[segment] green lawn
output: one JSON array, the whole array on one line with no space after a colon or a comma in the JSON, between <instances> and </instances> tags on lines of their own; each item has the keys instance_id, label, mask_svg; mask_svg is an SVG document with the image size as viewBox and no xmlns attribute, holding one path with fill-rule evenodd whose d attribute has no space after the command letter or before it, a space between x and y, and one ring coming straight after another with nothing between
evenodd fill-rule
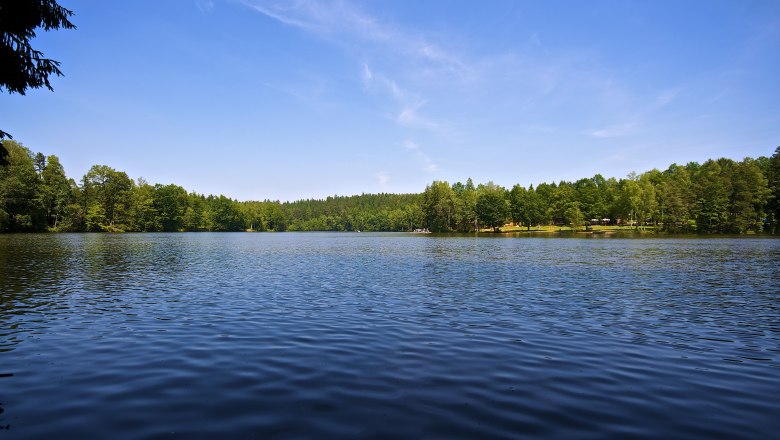
<instances>
[{"instance_id":1,"label":"green lawn","mask_svg":"<svg viewBox=\"0 0 780 440\"><path fill-rule=\"evenodd\" d=\"M549 233L565 231L572 231L572 228L568 226L562 226L547 225L543 226L532 226L529 231L527 227L523 226L502 226L500 229L501 232L521 232L544 233ZM588 227L587 232L636 232L637 230L635 226L603 226L598 225ZM640 226L638 230L639 232L654 232L656 228L655 226ZM586 232L585 226L576 228L576 232ZM492 233L492 229L488 228L486 229L481 229L480 232Z\"/></svg>"}]
</instances>

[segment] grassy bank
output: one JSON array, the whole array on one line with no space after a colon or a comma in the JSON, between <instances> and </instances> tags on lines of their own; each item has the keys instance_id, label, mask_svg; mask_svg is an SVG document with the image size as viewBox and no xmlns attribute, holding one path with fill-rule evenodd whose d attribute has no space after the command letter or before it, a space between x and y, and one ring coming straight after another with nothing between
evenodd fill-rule
<instances>
[{"instance_id":1,"label":"grassy bank","mask_svg":"<svg viewBox=\"0 0 780 440\"><path fill-rule=\"evenodd\" d=\"M573 228L566 226L544 225L546 226L534 226L529 229L524 226L504 226L500 228L498 232L503 233L523 232L544 234L547 233L568 232L587 233L615 233L619 232L632 233L653 233L660 232L658 227L652 226L640 226L638 229L634 226L589 226L586 231L584 226ZM485 229L481 229L480 232L489 233L493 233L492 229L489 228Z\"/></svg>"}]
</instances>

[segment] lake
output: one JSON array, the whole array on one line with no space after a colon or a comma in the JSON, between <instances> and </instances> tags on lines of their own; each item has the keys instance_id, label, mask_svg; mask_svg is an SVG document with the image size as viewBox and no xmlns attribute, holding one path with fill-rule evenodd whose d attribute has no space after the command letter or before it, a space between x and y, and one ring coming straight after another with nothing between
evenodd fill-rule
<instances>
[{"instance_id":1,"label":"lake","mask_svg":"<svg viewBox=\"0 0 780 440\"><path fill-rule=\"evenodd\" d=\"M0 235L0 438L471 438L776 438L780 429L780 239L764 238L527 238L355 233L177 233L171 234L72 234Z\"/></svg>"}]
</instances>

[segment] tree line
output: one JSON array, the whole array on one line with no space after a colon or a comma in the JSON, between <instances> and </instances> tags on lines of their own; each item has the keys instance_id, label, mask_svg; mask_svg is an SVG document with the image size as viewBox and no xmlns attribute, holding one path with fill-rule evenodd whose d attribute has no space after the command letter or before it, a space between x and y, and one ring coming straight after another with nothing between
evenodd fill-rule
<instances>
[{"instance_id":1,"label":"tree line","mask_svg":"<svg viewBox=\"0 0 780 440\"><path fill-rule=\"evenodd\" d=\"M33 232L48 231L71 232L162 232L185 231L313 231L318 230L341 231L404 231L421 225L422 219L419 204L420 194L368 194L346 197L329 197L324 200L303 200L294 202L264 201L240 202L221 195L206 195L190 192L175 184L151 184L143 179L132 180L126 173L104 165L95 165L78 181L67 177L57 156L33 152L15 141L4 141L8 154L8 165L0 167L0 232Z\"/></svg>"},{"instance_id":2,"label":"tree line","mask_svg":"<svg viewBox=\"0 0 780 440\"><path fill-rule=\"evenodd\" d=\"M509 222L530 228L543 225L566 225L574 228L594 224L651 225L668 232L713 233L780 232L780 146L772 157L746 158L739 162L725 158L698 163L692 162L682 166L673 164L663 171L655 169L640 174L632 173L624 179L606 178L599 174L573 182L543 183L526 188L518 184L508 189L491 183L475 186L470 179L464 184L435 181L423 192L423 208L430 231L472 231L481 228L498 228Z\"/></svg>"},{"instance_id":3,"label":"tree line","mask_svg":"<svg viewBox=\"0 0 780 440\"><path fill-rule=\"evenodd\" d=\"M681 166L673 164L663 171L655 169L621 179L605 178L599 174L572 182L565 181L507 188L491 183L475 185L470 178L464 183L432 182L421 194L367 194L283 202L266 200L240 202L224 196L206 195L190 192L175 184L151 184L142 179L133 180L125 173L104 165L95 165L78 181L67 177L57 156L34 153L16 141L5 141L8 165L0 167L0 232L68 231L81 232L231 231L407 231L426 227L433 232L469 232L487 228L499 228L508 223L530 228L549 225L585 226L594 222L601 224L650 225L669 232L719 233L780 232L780 146L771 157L748 158L738 161L724 158Z\"/></svg>"}]
</instances>

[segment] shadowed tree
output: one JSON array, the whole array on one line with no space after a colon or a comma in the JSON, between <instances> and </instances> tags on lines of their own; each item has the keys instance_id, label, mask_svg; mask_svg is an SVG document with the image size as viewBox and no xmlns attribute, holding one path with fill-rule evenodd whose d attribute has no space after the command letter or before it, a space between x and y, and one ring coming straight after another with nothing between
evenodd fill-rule
<instances>
[{"instance_id":1,"label":"shadowed tree","mask_svg":"<svg viewBox=\"0 0 780 440\"><path fill-rule=\"evenodd\" d=\"M47 225L52 228L56 229L59 225L67 206L71 200L71 187L57 156L51 155L46 159L44 167L40 173L41 178L40 183L39 199L42 206L46 213Z\"/></svg>"},{"instance_id":2,"label":"shadowed tree","mask_svg":"<svg viewBox=\"0 0 780 440\"><path fill-rule=\"evenodd\" d=\"M565 212L565 219L566 223L570 226L573 231L584 224L585 224L584 216L580 208L580 202L571 202L568 206Z\"/></svg>"},{"instance_id":3,"label":"shadowed tree","mask_svg":"<svg viewBox=\"0 0 780 440\"><path fill-rule=\"evenodd\" d=\"M673 164L662 174L666 175L664 179L657 189L661 219L664 229L669 230L684 230L689 227L689 221L691 220L692 188L691 177L689 171L684 167Z\"/></svg>"},{"instance_id":4,"label":"shadowed tree","mask_svg":"<svg viewBox=\"0 0 780 440\"><path fill-rule=\"evenodd\" d=\"M9 93L17 93L24 95L27 89L44 87L53 90L49 80L50 75L62 76L58 61L46 58L42 52L34 49L30 42L36 35L35 29L42 28L46 31L62 28L67 29L76 29L69 19L73 12L62 7L52 0L0 0L0 90L5 90ZM8 152L1 139L12 137L0 129L0 165L7 165Z\"/></svg>"},{"instance_id":5,"label":"shadowed tree","mask_svg":"<svg viewBox=\"0 0 780 440\"><path fill-rule=\"evenodd\" d=\"M173 184L166 185L156 184L154 188L153 198L154 202L154 206L159 214L162 230L168 232L180 230L184 228L184 218L187 206L187 193L184 188Z\"/></svg>"},{"instance_id":6,"label":"shadowed tree","mask_svg":"<svg viewBox=\"0 0 780 440\"><path fill-rule=\"evenodd\" d=\"M9 153L8 158L9 165L4 167L0 168L0 231L32 231L40 229L42 216L39 201L37 195L39 191L40 180L35 168L33 159L34 155L25 146L9 140L6 144Z\"/></svg>"},{"instance_id":7,"label":"shadowed tree","mask_svg":"<svg viewBox=\"0 0 780 440\"><path fill-rule=\"evenodd\" d=\"M747 157L742 161L735 164L731 178L732 183L731 187L732 191L729 198L729 218L727 224L727 231L733 233L742 233L749 230L759 232L763 230L766 214L765 210L771 193L767 180L756 161Z\"/></svg>"},{"instance_id":8,"label":"shadowed tree","mask_svg":"<svg viewBox=\"0 0 780 440\"><path fill-rule=\"evenodd\" d=\"M703 233L721 233L726 232L726 227L729 216L729 197L732 191L731 184L731 175L735 163L729 159L720 159L716 160L708 160L698 168L694 179L695 206L694 211L696 222L697 231Z\"/></svg>"},{"instance_id":9,"label":"shadowed tree","mask_svg":"<svg viewBox=\"0 0 780 440\"><path fill-rule=\"evenodd\" d=\"M775 233L780 232L779 222L780 224L780 146L778 146L769 161L767 172L768 186L769 190L771 191L768 205L770 226Z\"/></svg>"},{"instance_id":10,"label":"shadowed tree","mask_svg":"<svg viewBox=\"0 0 780 440\"><path fill-rule=\"evenodd\" d=\"M239 210L237 202L222 195L218 197L211 196L207 199L206 214L209 230L214 231L240 231L245 229L245 221L243 217L243 213Z\"/></svg>"}]
</instances>

